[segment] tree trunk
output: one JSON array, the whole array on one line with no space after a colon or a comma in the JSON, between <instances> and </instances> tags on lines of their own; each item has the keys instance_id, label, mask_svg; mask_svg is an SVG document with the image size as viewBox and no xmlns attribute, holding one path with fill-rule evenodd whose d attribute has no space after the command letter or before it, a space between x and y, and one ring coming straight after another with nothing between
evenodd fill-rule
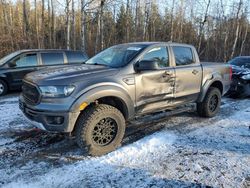
<instances>
[{"instance_id":1,"label":"tree trunk","mask_svg":"<svg viewBox=\"0 0 250 188\"><path fill-rule=\"evenodd\" d=\"M232 49L232 52L230 58L232 59L234 56L236 48L237 42L239 37L240 21L239 15L241 10L242 4L242 0L240 0L239 5L237 11L236 18L237 22L235 34L235 37Z\"/></svg>"},{"instance_id":2,"label":"tree trunk","mask_svg":"<svg viewBox=\"0 0 250 188\"><path fill-rule=\"evenodd\" d=\"M178 42L182 42L182 34L183 28L184 14L184 2L185 1L181 0L181 7L180 16L179 21L180 19L179 23L180 27L179 28L179 33Z\"/></svg>"},{"instance_id":3,"label":"tree trunk","mask_svg":"<svg viewBox=\"0 0 250 188\"><path fill-rule=\"evenodd\" d=\"M126 9L126 21L125 28L126 26L125 30L126 28L126 34L125 41L128 42L129 40L129 33L130 35L129 30L130 25L129 27L128 23L129 17L128 19L129 13L129 2L130 4L129 0L127 0Z\"/></svg>"},{"instance_id":4,"label":"tree trunk","mask_svg":"<svg viewBox=\"0 0 250 188\"><path fill-rule=\"evenodd\" d=\"M86 15L84 7L85 7L85 0L81 0L81 50L85 52L86 50L86 39L85 34L86 36Z\"/></svg>"},{"instance_id":5,"label":"tree trunk","mask_svg":"<svg viewBox=\"0 0 250 188\"><path fill-rule=\"evenodd\" d=\"M47 4L48 2L48 36L49 42L48 40L49 45L48 43L49 48L51 48L52 41L51 28L51 12L50 1L48 0Z\"/></svg>"},{"instance_id":6,"label":"tree trunk","mask_svg":"<svg viewBox=\"0 0 250 188\"><path fill-rule=\"evenodd\" d=\"M207 5L206 8L206 9L203 21L202 22L200 27L200 31L199 36L200 34L199 38L198 49L198 53L202 52L201 51L201 45L203 34L203 32L205 24L207 21L208 12L211 1L212 0L209 0Z\"/></svg>"},{"instance_id":7,"label":"tree trunk","mask_svg":"<svg viewBox=\"0 0 250 188\"><path fill-rule=\"evenodd\" d=\"M149 20L150 13L151 1L146 1L145 4L145 18L143 32L143 40L148 40L147 33L149 32L147 32Z\"/></svg>"},{"instance_id":8,"label":"tree trunk","mask_svg":"<svg viewBox=\"0 0 250 188\"><path fill-rule=\"evenodd\" d=\"M100 36L101 50L105 49L104 48L104 30L103 26L104 28L103 23L103 12L105 0L101 0L101 5L100 10L101 8L100 13Z\"/></svg>"},{"instance_id":9,"label":"tree trunk","mask_svg":"<svg viewBox=\"0 0 250 188\"><path fill-rule=\"evenodd\" d=\"M70 0L66 0L66 48L69 49L70 49L70 12L69 8L70 4Z\"/></svg>"},{"instance_id":10,"label":"tree trunk","mask_svg":"<svg viewBox=\"0 0 250 188\"><path fill-rule=\"evenodd\" d=\"M97 16L97 23L96 34L95 49L95 55L98 51L99 49L100 39L99 41L100 37L100 14L98 11Z\"/></svg>"},{"instance_id":11,"label":"tree trunk","mask_svg":"<svg viewBox=\"0 0 250 188\"><path fill-rule=\"evenodd\" d=\"M55 17L54 8L54 4L53 0L51 0L51 18L52 16L51 20L52 19L51 23L52 21L51 25L51 29L52 41L53 41L52 44L53 42L52 47L55 48L56 48L56 37L55 26L56 28L55 23Z\"/></svg>"},{"instance_id":12,"label":"tree trunk","mask_svg":"<svg viewBox=\"0 0 250 188\"><path fill-rule=\"evenodd\" d=\"M249 24L247 22L246 27L245 34L242 42L240 52L240 57L242 55L244 47L244 45L246 41L248 33Z\"/></svg>"},{"instance_id":13,"label":"tree trunk","mask_svg":"<svg viewBox=\"0 0 250 188\"><path fill-rule=\"evenodd\" d=\"M27 40L29 36L28 37L29 31L29 23L27 14L26 5L26 0L23 0L23 21L24 35L26 38Z\"/></svg>"},{"instance_id":14,"label":"tree trunk","mask_svg":"<svg viewBox=\"0 0 250 188\"><path fill-rule=\"evenodd\" d=\"M171 24L170 37L170 41L173 41L174 39L174 30L173 32L174 28L174 15L172 14L174 14L175 0L172 1L171 17Z\"/></svg>"},{"instance_id":15,"label":"tree trunk","mask_svg":"<svg viewBox=\"0 0 250 188\"><path fill-rule=\"evenodd\" d=\"M41 48L40 42L39 31L39 24L37 14L37 0L35 0L34 4L35 2L35 22L36 36L37 44L37 48Z\"/></svg>"},{"instance_id":16,"label":"tree trunk","mask_svg":"<svg viewBox=\"0 0 250 188\"><path fill-rule=\"evenodd\" d=\"M71 19L72 23L71 21L72 35L72 42L73 50L76 50L76 41L75 26L75 9L74 5L75 7L74 0L72 0L72 21Z\"/></svg>"},{"instance_id":17,"label":"tree trunk","mask_svg":"<svg viewBox=\"0 0 250 188\"><path fill-rule=\"evenodd\" d=\"M41 26L41 48L45 48L44 40L45 36L44 30L45 24L45 14L44 16L45 8L45 4L44 0L42 0L42 11Z\"/></svg>"}]
</instances>

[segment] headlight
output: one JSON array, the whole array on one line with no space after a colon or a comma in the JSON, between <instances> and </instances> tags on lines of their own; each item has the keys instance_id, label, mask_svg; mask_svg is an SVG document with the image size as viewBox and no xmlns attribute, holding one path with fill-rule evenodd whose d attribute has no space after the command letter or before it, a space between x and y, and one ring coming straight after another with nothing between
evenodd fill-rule
<instances>
[{"instance_id":1,"label":"headlight","mask_svg":"<svg viewBox=\"0 0 250 188\"><path fill-rule=\"evenodd\" d=\"M71 85L69 86L41 86L39 87L42 93L42 96L45 97L66 97L70 95L71 95L75 88L76 87Z\"/></svg>"}]
</instances>

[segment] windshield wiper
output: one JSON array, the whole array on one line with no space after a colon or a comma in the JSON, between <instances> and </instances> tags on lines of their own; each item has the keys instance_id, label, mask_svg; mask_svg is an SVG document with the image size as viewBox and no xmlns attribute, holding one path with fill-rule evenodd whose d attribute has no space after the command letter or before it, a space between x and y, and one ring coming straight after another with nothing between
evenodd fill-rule
<instances>
[{"instance_id":1,"label":"windshield wiper","mask_svg":"<svg viewBox=\"0 0 250 188\"><path fill-rule=\"evenodd\" d=\"M92 65L99 65L103 66L107 66L109 65L99 63L95 63Z\"/></svg>"}]
</instances>

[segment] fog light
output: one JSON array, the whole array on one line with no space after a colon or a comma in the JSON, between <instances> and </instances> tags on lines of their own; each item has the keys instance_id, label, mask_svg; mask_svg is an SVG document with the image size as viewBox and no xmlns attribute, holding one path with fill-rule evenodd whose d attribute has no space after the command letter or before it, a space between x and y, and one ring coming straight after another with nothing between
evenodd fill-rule
<instances>
[{"instance_id":1,"label":"fog light","mask_svg":"<svg viewBox=\"0 0 250 188\"><path fill-rule=\"evenodd\" d=\"M59 125L63 123L64 119L64 117L60 116L47 116L46 119L48 124L52 124Z\"/></svg>"}]
</instances>

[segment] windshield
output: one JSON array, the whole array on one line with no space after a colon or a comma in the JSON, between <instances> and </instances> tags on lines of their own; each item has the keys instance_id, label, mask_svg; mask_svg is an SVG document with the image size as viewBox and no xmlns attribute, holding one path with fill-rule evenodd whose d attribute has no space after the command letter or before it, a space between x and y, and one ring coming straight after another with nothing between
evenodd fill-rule
<instances>
[{"instance_id":1,"label":"windshield","mask_svg":"<svg viewBox=\"0 0 250 188\"><path fill-rule=\"evenodd\" d=\"M108 66L113 68L117 68L122 67L126 65L147 46L145 45L133 45L125 44L123 45L119 45L111 47L101 52L90 59L86 62L86 64L103 65Z\"/></svg>"},{"instance_id":2,"label":"windshield","mask_svg":"<svg viewBox=\"0 0 250 188\"><path fill-rule=\"evenodd\" d=\"M232 65L242 67L242 66L245 67L250 67L250 58L235 58L231 60L228 62L228 63Z\"/></svg>"},{"instance_id":3,"label":"windshield","mask_svg":"<svg viewBox=\"0 0 250 188\"><path fill-rule=\"evenodd\" d=\"M14 52L5 56L4 57L0 59L0 65L3 65L5 63L19 54L21 53L19 51L15 51L17 52Z\"/></svg>"}]
</instances>

